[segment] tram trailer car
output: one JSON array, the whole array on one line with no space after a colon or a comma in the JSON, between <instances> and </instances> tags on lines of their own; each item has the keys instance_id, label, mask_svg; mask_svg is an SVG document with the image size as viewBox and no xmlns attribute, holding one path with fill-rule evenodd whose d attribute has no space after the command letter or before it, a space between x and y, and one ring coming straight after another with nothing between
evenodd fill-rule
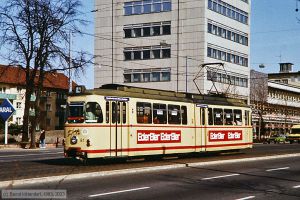
<instances>
[{"instance_id":1,"label":"tram trailer car","mask_svg":"<svg viewBox=\"0 0 300 200\"><path fill-rule=\"evenodd\" d=\"M69 157L85 159L91 158L124 157L175 154L198 152L239 150L241 149L252 148L253 143L252 138L251 115L251 110L244 102L240 100L214 96L184 93L178 93L170 91L159 90L140 88L113 84L109 84L97 89L86 91L79 87L76 88L76 92L69 96L68 100L67 113L68 113L64 136L64 151L65 157Z\"/></svg>"}]
</instances>

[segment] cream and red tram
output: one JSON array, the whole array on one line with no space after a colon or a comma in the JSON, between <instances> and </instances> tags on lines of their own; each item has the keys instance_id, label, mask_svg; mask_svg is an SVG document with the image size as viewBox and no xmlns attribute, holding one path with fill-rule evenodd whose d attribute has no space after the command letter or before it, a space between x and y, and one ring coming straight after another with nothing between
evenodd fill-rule
<instances>
[{"instance_id":1,"label":"cream and red tram","mask_svg":"<svg viewBox=\"0 0 300 200\"><path fill-rule=\"evenodd\" d=\"M105 85L98 89L83 91L78 94L74 93L68 99L68 114L67 121L65 125L65 140L64 149L65 157L84 158L125 157L183 153L212 151L235 150L243 149L252 147L251 109L242 101L212 96L171 92L171 91L156 90L139 88L119 85Z\"/></svg>"}]
</instances>

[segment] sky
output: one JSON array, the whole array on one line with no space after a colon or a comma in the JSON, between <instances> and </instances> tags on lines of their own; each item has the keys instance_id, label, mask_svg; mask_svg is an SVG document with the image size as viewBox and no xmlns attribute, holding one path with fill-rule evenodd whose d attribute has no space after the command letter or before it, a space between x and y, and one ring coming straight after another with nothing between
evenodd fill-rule
<instances>
[{"instance_id":1,"label":"sky","mask_svg":"<svg viewBox=\"0 0 300 200\"><path fill-rule=\"evenodd\" d=\"M294 71L300 71L300 11L296 13L296 1L300 0L251 0L251 25L250 48L251 48L250 55L250 65L252 69L267 73L274 73L279 72L279 62L290 62L294 64ZM93 36L84 35L82 36L74 36L72 39L72 43L71 47L73 51L83 50L88 52L93 55L94 53L94 40ZM81 28L86 33L94 34L94 13L90 12L94 9L94 0L82 0L83 5L82 10L84 19L85 19L91 22L87 25ZM86 72L80 78L76 78L75 81L80 84L84 85L88 88L94 88L94 82L93 65L87 67ZM266 67L260 70L259 66L261 63ZM300 10L300 2L298 4Z\"/></svg>"},{"instance_id":2,"label":"sky","mask_svg":"<svg viewBox=\"0 0 300 200\"><path fill-rule=\"evenodd\" d=\"M252 0L251 21L251 39L250 43L251 47L250 54L250 65L253 69L268 73L272 72L273 73L279 72L279 62L290 62L294 64L294 71L300 71L300 11L296 12L296 0ZM261 70L258 66L262 64L266 67ZM298 2L298 7L300 10L300 2Z\"/></svg>"}]
</instances>

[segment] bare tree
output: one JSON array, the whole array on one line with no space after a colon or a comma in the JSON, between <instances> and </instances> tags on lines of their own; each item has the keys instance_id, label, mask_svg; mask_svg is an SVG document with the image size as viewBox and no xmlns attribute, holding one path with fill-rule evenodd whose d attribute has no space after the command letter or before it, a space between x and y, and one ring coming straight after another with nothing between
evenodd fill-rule
<instances>
[{"instance_id":1,"label":"bare tree","mask_svg":"<svg viewBox=\"0 0 300 200\"><path fill-rule=\"evenodd\" d=\"M259 131L258 137L260 139L262 128L264 125L263 115L268 103L267 101L268 99L268 75L254 70L251 70L250 81L250 100L251 104L253 107L253 112L258 115L259 119L258 131Z\"/></svg>"},{"instance_id":2,"label":"bare tree","mask_svg":"<svg viewBox=\"0 0 300 200\"><path fill-rule=\"evenodd\" d=\"M69 70L71 66L77 70L82 69L89 61L85 52L79 52L73 53L72 59L70 58L69 47L69 33L80 33L78 26L87 22L77 17L82 13L78 10L81 6L80 0L7 0L0 9L0 42L4 45L1 47L7 49L5 56L10 62L10 64L18 64L26 73L26 81L25 110L23 120L23 133L22 142L29 141L27 130L28 130L30 101L31 96L35 91L36 97L35 106L35 119L32 123L31 138L31 148L35 148L35 128L39 121L40 112L39 107L40 96L43 89L43 85L45 74L53 71L62 70L62 71Z\"/></svg>"}]
</instances>

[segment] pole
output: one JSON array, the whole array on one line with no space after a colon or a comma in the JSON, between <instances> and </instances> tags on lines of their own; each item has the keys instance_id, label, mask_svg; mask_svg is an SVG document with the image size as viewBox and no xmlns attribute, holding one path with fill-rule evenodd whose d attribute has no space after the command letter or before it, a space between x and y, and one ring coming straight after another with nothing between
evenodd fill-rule
<instances>
[{"instance_id":1,"label":"pole","mask_svg":"<svg viewBox=\"0 0 300 200\"><path fill-rule=\"evenodd\" d=\"M177 84L177 88L176 90L178 93L179 89L179 29L180 31L179 26L180 18L179 20L180 14L180 5L179 0L177 2L177 8L178 6L177 13L177 70L176 74Z\"/></svg>"},{"instance_id":2,"label":"pole","mask_svg":"<svg viewBox=\"0 0 300 200\"><path fill-rule=\"evenodd\" d=\"M114 49L113 51L114 45L114 27L113 29L114 23L114 11L113 13L114 5L113 6L114 2L113 0L112 1L111 7L112 11L111 9L112 14L111 23L112 21L111 27L112 25L111 30L111 36L112 34L111 43L112 41L111 46L112 44L111 48L112 48L111 52L112 60L111 59L112 65L112 72L111 77L112 75L111 79L112 77L112 85L114 82L113 78L114 76L114 60L113 62L114 56Z\"/></svg>"},{"instance_id":3,"label":"pole","mask_svg":"<svg viewBox=\"0 0 300 200\"><path fill-rule=\"evenodd\" d=\"M5 145L9 144L8 143L8 122L6 119L5 124Z\"/></svg>"},{"instance_id":4,"label":"pole","mask_svg":"<svg viewBox=\"0 0 300 200\"><path fill-rule=\"evenodd\" d=\"M70 94L72 92L72 88L71 73L71 64L72 60L71 55L71 30L69 33L69 72L68 70L69 76L69 90Z\"/></svg>"},{"instance_id":5,"label":"pole","mask_svg":"<svg viewBox=\"0 0 300 200\"><path fill-rule=\"evenodd\" d=\"M188 68L187 70L188 66L188 58L186 55L186 94L188 90L188 84L187 86L188 82L188 73L187 75L188 71Z\"/></svg>"},{"instance_id":6,"label":"pole","mask_svg":"<svg viewBox=\"0 0 300 200\"><path fill-rule=\"evenodd\" d=\"M260 142L261 138L261 116L259 119L259 124L258 135L258 139Z\"/></svg>"}]
</instances>

